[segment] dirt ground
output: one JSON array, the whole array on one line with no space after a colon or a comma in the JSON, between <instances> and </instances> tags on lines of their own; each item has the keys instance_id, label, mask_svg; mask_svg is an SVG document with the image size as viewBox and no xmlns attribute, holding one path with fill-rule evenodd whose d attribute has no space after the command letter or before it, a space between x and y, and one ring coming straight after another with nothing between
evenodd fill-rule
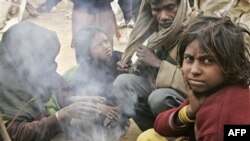
<instances>
[{"instance_id":1,"label":"dirt ground","mask_svg":"<svg viewBox=\"0 0 250 141\"><path fill-rule=\"evenodd\" d=\"M72 4L69 2L62 2L57 5L56 9L54 9L49 13L40 13L38 17L26 19L29 21L36 23L40 25L56 32L58 36L59 40L61 44L61 49L58 56L57 56L56 60L58 64L58 69L57 71L61 74L62 74L69 69L75 65L76 65L74 50L74 49L70 47L71 43L71 18ZM114 49L117 50L123 51L127 42L131 29L125 28L120 30L122 31L121 32L122 36L118 42L116 38L114 38ZM131 126L127 135L120 140L123 141L135 141L137 137L141 132L133 121L132 119L131 121Z\"/></svg>"}]
</instances>

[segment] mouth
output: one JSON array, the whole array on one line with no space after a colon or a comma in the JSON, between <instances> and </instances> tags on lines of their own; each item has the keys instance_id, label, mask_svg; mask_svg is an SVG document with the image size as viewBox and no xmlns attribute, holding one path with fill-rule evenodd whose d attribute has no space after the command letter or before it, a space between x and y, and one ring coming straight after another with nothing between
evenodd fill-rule
<instances>
[{"instance_id":1,"label":"mouth","mask_svg":"<svg viewBox=\"0 0 250 141\"><path fill-rule=\"evenodd\" d=\"M163 28L167 28L171 26L173 22L173 20L168 20L170 21L160 22L159 21L159 26Z\"/></svg>"},{"instance_id":2,"label":"mouth","mask_svg":"<svg viewBox=\"0 0 250 141\"><path fill-rule=\"evenodd\" d=\"M205 84L205 82L201 80L192 79L188 79L188 82L191 87L204 86Z\"/></svg>"},{"instance_id":3,"label":"mouth","mask_svg":"<svg viewBox=\"0 0 250 141\"><path fill-rule=\"evenodd\" d=\"M107 51L106 54L107 57L111 57L112 55L112 51Z\"/></svg>"}]
</instances>

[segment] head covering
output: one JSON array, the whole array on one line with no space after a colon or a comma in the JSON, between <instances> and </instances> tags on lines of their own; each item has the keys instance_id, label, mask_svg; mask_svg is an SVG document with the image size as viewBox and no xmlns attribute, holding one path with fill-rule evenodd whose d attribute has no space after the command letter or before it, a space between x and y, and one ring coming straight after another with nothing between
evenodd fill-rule
<instances>
[{"instance_id":1,"label":"head covering","mask_svg":"<svg viewBox=\"0 0 250 141\"><path fill-rule=\"evenodd\" d=\"M180 0L176 16L173 22L169 28L160 28L157 26L157 22L153 20L153 18L150 4L150 0L142 0L138 17L136 24L132 32L131 32L129 40L128 45L123 55L122 61L123 63L127 63L128 61L132 56L138 47L140 47L144 41L150 37L151 38L148 43L147 47L151 49L156 49L162 47L162 45L164 45L169 49L175 47L177 43L177 39L179 36L183 26L188 22L191 11L190 5L189 4L189 0ZM156 32L159 28L161 30L157 32Z\"/></svg>"},{"instance_id":2,"label":"head covering","mask_svg":"<svg viewBox=\"0 0 250 141\"><path fill-rule=\"evenodd\" d=\"M104 33L104 31L100 28L96 26L90 26L83 28L76 34L74 42L76 58L77 64L80 64L88 62L92 57L90 55L90 49L95 39L96 34L100 33Z\"/></svg>"},{"instance_id":3,"label":"head covering","mask_svg":"<svg viewBox=\"0 0 250 141\"><path fill-rule=\"evenodd\" d=\"M15 120L22 120L29 121L37 117L42 114L45 114L45 109L43 103L47 102L51 96L50 90L59 88L59 82L60 76L55 72L56 67L55 58L59 51L60 45L56 33L51 31L29 22L22 22L13 26L4 33L2 39L0 43L0 93L1 97L0 102L0 110L2 114L4 120L9 120L13 119L18 112L20 112Z\"/></svg>"}]
</instances>

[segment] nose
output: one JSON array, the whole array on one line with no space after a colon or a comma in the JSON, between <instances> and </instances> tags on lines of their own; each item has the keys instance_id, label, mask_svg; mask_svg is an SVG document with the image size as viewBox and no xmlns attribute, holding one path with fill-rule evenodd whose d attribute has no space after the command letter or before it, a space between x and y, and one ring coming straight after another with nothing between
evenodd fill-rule
<instances>
[{"instance_id":1,"label":"nose","mask_svg":"<svg viewBox=\"0 0 250 141\"><path fill-rule=\"evenodd\" d=\"M168 14L169 13L164 10L163 9L160 13L159 21L160 20L161 21L165 21L170 19L170 15Z\"/></svg>"},{"instance_id":2,"label":"nose","mask_svg":"<svg viewBox=\"0 0 250 141\"><path fill-rule=\"evenodd\" d=\"M104 50L106 50L106 51L111 49L111 45L109 41L103 43Z\"/></svg>"},{"instance_id":3,"label":"nose","mask_svg":"<svg viewBox=\"0 0 250 141\"><path fill-rule=\"evenodd\" d=\"M190 71L192 75L198 75L202 73L202 70L200 65L199 62L195 61L192 65L191 67L191 71Z\"/></svg>"}]
</instances>

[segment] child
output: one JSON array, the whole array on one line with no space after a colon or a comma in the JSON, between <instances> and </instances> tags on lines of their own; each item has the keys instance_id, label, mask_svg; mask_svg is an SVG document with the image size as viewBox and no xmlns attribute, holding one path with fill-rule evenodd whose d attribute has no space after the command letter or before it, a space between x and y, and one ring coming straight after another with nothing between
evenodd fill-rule
<instances>
[{"instance_id":1,"label":"child","mask_svg":"<svg viewBox=\"0 0 250 141\"><path fill-rule=\"evenodd\" d=\"M97 106L101 112L101 118L94 119L100 121L106 126L110 128L114 122L111 121L118 120L120 114L118 106L112 106L116 105L115 100L111 94L112 85L114 80L119 73L116 67L116 63L121 57L122 53L120 52L114 51L108 38L102 30L96 27L88 27L79 31L75 38L75 44L76 58L78 66L74 67L65 74L66 81L67 81L75 96L101 96L106 98L107 102L104 104L98 104Z\"/></svg>"},{"instance_id":2,"label":"child","mask_svg":"<svg viewBox=\"0 0 250 141\"><path fill-rule=\"evenodd\" d=\"M179 60L179 64L181 64L182 70L188 86L188 99L181 104L178 108L173 108L158 115L154 125L154 130L148 130L138 137L137 141L142 141L146 139L151 140L156 139L164 141L170 139L166 137L181 137L183 140L185 135L187 140L196 141L223 141L224 135L224 125L231 124L241 125L250 123L250 96L249 87L250 70L249 53L247 43L246 45L243 38L250 35L249 31L235 24L228 18L204 17L199 17L190 24L182 36L178 52Z\"/></svg>"}]
</instances>

